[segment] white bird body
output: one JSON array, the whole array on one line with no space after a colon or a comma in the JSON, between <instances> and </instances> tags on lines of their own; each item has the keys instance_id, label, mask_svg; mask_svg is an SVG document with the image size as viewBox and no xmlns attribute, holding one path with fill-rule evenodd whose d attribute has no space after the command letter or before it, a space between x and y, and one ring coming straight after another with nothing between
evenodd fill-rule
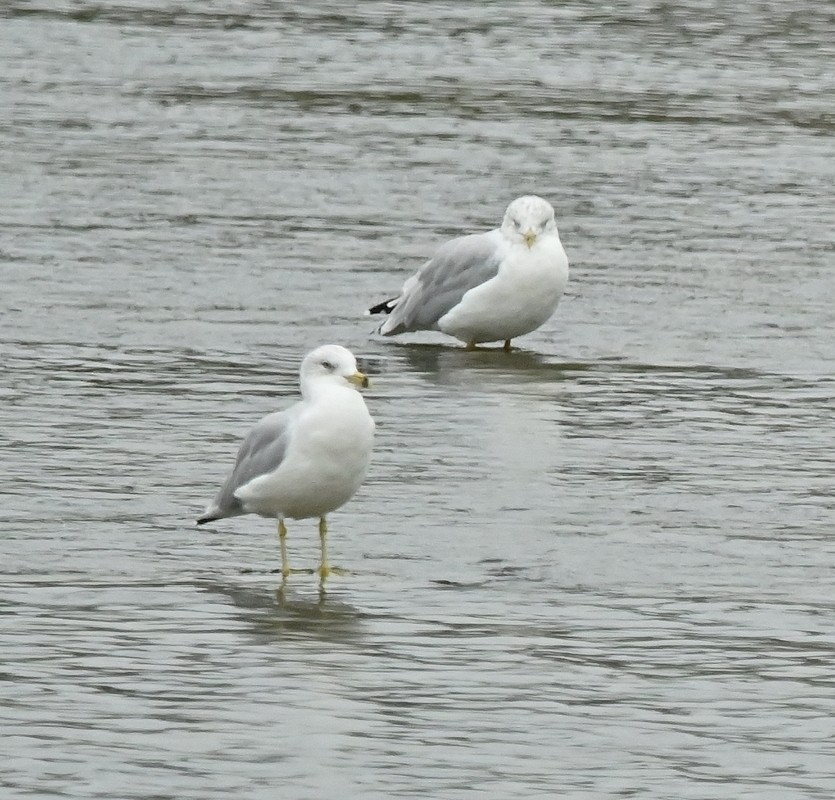
<instances>
[{"instance_id":1,"label":"white bird body","mask_svg":"<svg viewBox=\"0 0 835 800\"><path fill-rule=\"evenodd\" d=\"M327 385L318 387L309 407L303 409L294 420L294 432L284 459L277 469L252 479L235 490L234 497L240 501L243 513L254 513L265 517L300 519L324 516L342 506L356 493L365 477L369 466L374 434L374 423L362 398L351 386Z\"/></svg>"},{"instance_id":2,"label":"white bird body","mask_svg":"<svg viewBox=\"0 0 835 800\"><path fill-rule=\"evenodd\" d=\"M406 281L399 296L373 306L368 312L390 314L378 329L382 335L389 336L416 330L440 330L474 347L477 343L504 340L508 350L511 339L538 329L554 313L568 281L569 265L557 231L553 208L548 202L538 196L522 196L509 204L500 228L483 233L459 237L442 245L431 259Z\"/></svg>"},{"instance_id":3,"label":"white bird body","mask_svg":"<svg viewBox=\"0 0 835 800\"><path fill-rule=\"evenodd\" d=\"M503 239L497 245L500 249L501 264L495 277L467 291L459 303L437 321L439 330L464 342L476 343L500 340L509 340L536 330L552 316L565 289L568 278L568 261L558 237L541 237L529 250L526 245L505 240L498 229L489 233L497 239Z\"/></svg>"}]
</instances>

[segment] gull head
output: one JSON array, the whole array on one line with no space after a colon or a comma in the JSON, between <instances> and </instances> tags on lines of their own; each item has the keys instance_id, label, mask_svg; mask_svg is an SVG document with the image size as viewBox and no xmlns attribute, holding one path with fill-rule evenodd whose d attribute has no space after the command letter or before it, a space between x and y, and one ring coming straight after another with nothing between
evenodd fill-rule
<instances>
[{"instance_id":1,"label":"gull head","mask_svg":"<svg viewBox=\"0 0 835 800\"><path fill-rule=\"evenodd\" d=\"M556 226L554 210L550 203L540 197L533 195L526 195L513 200L506 210L501 229L505 236L514 242L524 243L530 250L541 235L552 231L556 232Z\"/></svg>"},{"instance_id":2,"label":"gull head","mask_svg":"<svg viewBox=\"0 0 835 800\"><path fill-rule=\"evenodd\" d=\"M300 373L302 385L307 384L312 380L321 381L325 380L339 384L352 386L356 388L367 388L369 384L368 378L358 370L355 356L347 349L339 345L330 344L321 346L308 353L302 363Z\"/></svg>"}]
</instances>

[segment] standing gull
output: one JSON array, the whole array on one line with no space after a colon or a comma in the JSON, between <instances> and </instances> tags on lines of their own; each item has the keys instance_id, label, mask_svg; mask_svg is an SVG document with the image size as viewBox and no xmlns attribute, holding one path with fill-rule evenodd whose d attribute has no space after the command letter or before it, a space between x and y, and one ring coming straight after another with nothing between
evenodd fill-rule
<instances>
[{"instance_id":1,"label":"standing gull","mask_svg":"<svg viewBox=\"0 0 835 800\"><path fill-rule=\"evenodd\" d=\"M384 337L419 330L439 330L464 342L468 349L474 349L478 343L504 340L504 350L509 352L512 339L535 330L547 321L555 310L567 283L569 271L567 258L558 235L553 208L547 201L536 195L518 197L508 206L501 227L487 232L459 237L447 242L405 283L399 296L382 302L369 309L368 314L389 314L378 330Z\"/></svg>"},{"instance_id":2,"label":"standing gull","mask_svg":"<svg viewBox=\"0 0 835 800\"><path fill-rule=\"evenodd\" d=\"M197 523L202 524L229 517L250 513L277 519L283 577L290 573L287 556L285 519L319 518L321 557L318 573L323 581L331 571L327 557L326 538L327 534L326 515L346 503L360 487L368 469L375 425L357 388L368 386L368 378L357 370L356 359L348 349L337 345L324 345L310 352L303 360L300 371L301 400L286 410L270 414L259 421L242 442L232 472Z\"/></svg>"}]
</instances>

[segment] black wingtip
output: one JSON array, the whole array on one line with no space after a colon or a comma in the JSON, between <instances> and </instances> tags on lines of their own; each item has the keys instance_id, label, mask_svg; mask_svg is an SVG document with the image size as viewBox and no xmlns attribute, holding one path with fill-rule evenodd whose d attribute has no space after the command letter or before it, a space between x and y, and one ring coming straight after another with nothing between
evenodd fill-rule
<instances>
[{"instance_id":1,"label":"black wingtip","mask_svg":"<svg viewBox=\"0 0 835 800\"><path fill-rule=\"evenodd\" d=\"M390 314L395 306L398 298L391 298L369 308L367 313L371 315L383 313L384 314Z\"/></svg>"},{"instance_id":2,"label":"black wingtip","mask_svg":"<svg viewBox=\"0 0 835 800\"><path fill-rule=\"evenodd\" d=\"M197 525L201 525L218 520L221 517L210 515L205 515L197 518L196 523Z\"/></svg>"}]
</instances>

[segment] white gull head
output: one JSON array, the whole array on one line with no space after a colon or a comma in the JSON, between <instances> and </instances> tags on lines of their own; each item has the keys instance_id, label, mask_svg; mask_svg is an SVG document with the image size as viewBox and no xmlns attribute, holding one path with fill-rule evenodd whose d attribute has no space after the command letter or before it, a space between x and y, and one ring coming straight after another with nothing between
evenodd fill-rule
<instances>
[{"instance_id":1,"label":"white gull head","mask_svg":"<svg viewBox=\"0 0 835 800\"><path fill-rule=\"evenodd\" d=\"M541 235L552 232L557 233L554 210L550 203L541 197L534 195L527 195L518 198L511 202L505 213L501 228L502 234L512 242L526 245L530 250Z\"/></svg>"},{"instance_id":2,"label":"white gull head","mask_svg":"<svg viewBox=\"0 0 835 800\"><path fill-rule=\"evenodd\" d=\"M347 349L339 345L331 344L318 347L306 355L300 369L300 380L303 397L308 395L312 383L326 382L346 387L363 388L369 386L367 377L358 370L355 356Z\"/></svg>"}]
</instances>

